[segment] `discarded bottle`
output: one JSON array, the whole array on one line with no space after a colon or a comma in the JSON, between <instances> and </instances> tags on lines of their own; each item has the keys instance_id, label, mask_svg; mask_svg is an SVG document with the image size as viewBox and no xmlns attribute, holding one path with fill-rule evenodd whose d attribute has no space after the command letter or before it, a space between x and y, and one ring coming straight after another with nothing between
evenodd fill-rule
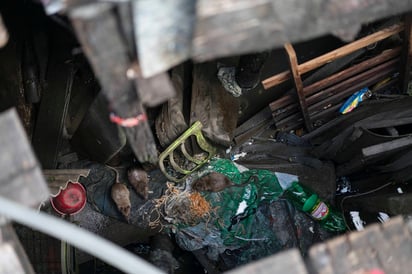
<instances>
[{"instance_id":1,"label":"discarded bottle","mask_svg":"<svg viewBox=\"0 0 412 274\"><path fill-rule=\"evenodd\" d=\"M338 212L333 209L324 202L319 199L318 195L314 193L310 190L308 188L304 187L295 181L286 189L284 193L287 198L299 209L310 214L315 220L319 221L320 225L327 230L337 232L341 232L346 230L346 226L342 215Z\"/></svg>"}]
</instances>

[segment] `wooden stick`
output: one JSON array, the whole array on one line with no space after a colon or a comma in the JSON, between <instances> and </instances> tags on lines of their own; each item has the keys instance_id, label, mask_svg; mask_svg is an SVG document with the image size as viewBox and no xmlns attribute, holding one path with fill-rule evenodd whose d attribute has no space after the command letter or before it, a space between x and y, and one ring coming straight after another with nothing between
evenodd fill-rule
<instances>
[{"instance_id":1,"label":"wooden stick","mask_svg":"<svg viewBox=\"0 0 412 274\"><path fill-rule=\"evenodd\" d=\"M348 44L344 46L313 59L306 62L298 66L298 70L300 74L306 73L323 65L327 63L335 60L359 49L367 46L376 42L380 41L400 32L404 29L404 24L396 24L390 27L386 28L367 36ZM285 71L274 76L268 78L263 81L262 82L264 88L268 89L277 85L291 78L291 74L289 71Z\"/></svg>"},{"instance_id":2,"label":"wooden stick","mask_svg":"<svg viewBox=\"0 0 412 274\"><path fill-rule=\"evenodd\" d=\"M401 49L402 48L398 47L397 48L385 50L380 54L376 56L348 68L342 71L328 77L304 88L304 95L309 96L313 94L326 87L331 86L352 76L360 73L366 70L374 67L395 57L400 53ZM288 104L292 104L297 106L297 104L294 104L295 100L294 96L290 94L286 94L286 95L277 100L269 104L274 116L278 114L274 114L280 109L285 108ZM284 110L279 113L283 114Z\"/></svg>"},{"instance_id":3,"label":"wooden stick","mask_svg":"<svg viewBox=\"0 0 412 274\"><path fill-rule=\"evenodd\" d=\"M344 91L338 92L334 94L326 99L318 102L314 104L309 107L309 111L311 116L316 113L323 110L327 106L331 104L333 105L340 102L344 99L349 96L353 93L365 87L367 87L389 76L396 71L398 67L397 68L396 64L387 67L373 74L369 74L364 77L353 83L353 85L347 87Z\"/></svg>"},{"instance_id":4,"label":"wooden stick","mask_svg":"<svg viewBox=\"0 0 412 274\"><path fill-rule=\"evenodd\" d=\"M306 102L305 97L303 93L303 84L300 75L298 67L298 65L296 53L293 47L290 43L285 44L285 46L287 52L292 73L294 79L294 83L298 96L301 109L305 124L307 130L310 131L312 130L312 127L310 119L308 112L308 108Z\"/></svg>"},{"instance_id":5,"label":"wooden stick","mask_svg":"<svg viewBox=\"0 0 412 274\"><path fill-rule=\"evenodd\" d=\"M388 68L393 68L399 62L399 58L391 60L364 72L356 75L341 82L326 89L311 96L307 98L307 103L310 105L315 104L327 97L335 95L340 93L340 91L345 90L355 85L364 80L374 76L380 73Z\"/></svg>"},{"instance_id":6,"label":"wooden stick","mask_svg":"<svg viewBox=\"0 0 412 274\"><path fill-rule=\"evenodd\" d=\"M305 96L309 96L321 90L326 87L331 86L335 84L348 78L358 74L368 69L372 68L393 58L399 55L401 50L401 46L396 48L390 49L384 51L380 54L376 56L351 67L333 75L322 80L318 82L304 88L304 92Z\"/></svg>"},{"instance_id":7,"label":"wooden stick","mask_svg":"<svg viewBox=\"0 0 412 274\"><path fill-rule=\"evenodd\" d=\"M412 13L408 13L405 17L405 34L403 47L402 58L402 63L400 76L401 78L400 83L401 87L401 91L405 93L408 92L408 89L410 77L412 61Z\"/></svg>"}]
</instances>

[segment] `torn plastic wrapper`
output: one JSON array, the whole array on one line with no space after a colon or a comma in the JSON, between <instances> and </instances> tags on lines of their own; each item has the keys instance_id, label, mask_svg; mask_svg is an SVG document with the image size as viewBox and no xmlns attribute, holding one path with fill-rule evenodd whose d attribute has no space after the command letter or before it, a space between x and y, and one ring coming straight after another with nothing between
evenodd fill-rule
<instances>
[{"instance_id":1,"label":"torn plastic wrapper","mask_svg":"<svg viewBox=\"0 0 412 274\"><path fill-rule=\"evenodd\" d=\"M359 104L360 103L366 99L371 97L372 94L370 90L366 87L355 93L343 104L339 111L342 114L346 114L350 112L358 106Z\"/></svg>"}]
</instances>

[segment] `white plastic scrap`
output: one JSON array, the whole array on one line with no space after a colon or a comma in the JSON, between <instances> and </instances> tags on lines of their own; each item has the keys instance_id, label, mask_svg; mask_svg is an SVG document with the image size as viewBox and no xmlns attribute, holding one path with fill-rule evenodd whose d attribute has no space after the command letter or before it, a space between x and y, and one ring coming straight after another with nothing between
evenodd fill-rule
<instances>
[{"instance_id":1,"label":"white plastic scrap","mask_svg":"<svg viewBox=\"0 0 412 274\"><path fill-rule=\"evenodd\" d=\"M242 173L249 170L248 168L244 166L233 162L233 163L236 167L240 173Z\"/></svg>"},{"instance_id":2,"label":"white plastic scrap","mask_svg":"<svg viewBox=\"0 0 412 274\"><path fill-rule=\"evenodd\" d=\"M244 199L239 205L235 215L238 215L244 213L244 212L247 207L247 203Z\"/></svg>"},{"instance_id":3,"label":"white plastic scrap","mask_svg":"<svg viewBox=\"0 0 412 274\"><path fill-rule=\"evenodd\" d=\"M349 187L347 186L345 186L345 187L341 189L340 193L343 193L341 194L346 193L349 191Z\"/></svg>"},{"instance_id":4,"label":"white plastic scrap","mask_svg":"<svg viewBox=\"0 0 412 274\"><path fill-rule=\"evenodd\" d=\"M397 191L399 194L403 194L404 193L401 187L399 187L398 186Z\"/></svg>"},{"instance_id":5,"label":"white plastic scrap","mask_svg":"<svg viewBox=\"0 0 412 274\"><path fill-rule=\"evenodd\" d=\"M286 173L276 172L275 173L275 174L277 178L282 189L285 190L291 186L293 182L298 182L298 176Z\"/></svg>"},{"instance_id":6,"label":"white plastic scrap","mask_svg":"<svg viewBox=\"0 0 412 274\"><path fill-rule=\"evenodd\" d=\"M357 231L363 231L364 229L364 225L363 227L364 222L360 217L358 211L351 211L350 214L352 218L353 223Z\"/></svg>"},{"instance_id":7,"label":"white plastic scrap","mask_svg":"<svg viewBox=\"0 0 412 274\"><path fill-rule=\"evenodd\" d=\"M378 220L382 223L388 222L390 219L389 215L383 212L379 212Z\"/></svg>"},{"instance_id":8,"label":"white plastic scrap","mask_svg":"<svg viewBox=\"0 0 412 274\"><path fill-rule=\"evenodd\" d=\"M245 152L241 152L243 153L236 154L231 157L232 162L233 161L236 161L246 156L248 154Z\"/></svg>"}]
</instances>

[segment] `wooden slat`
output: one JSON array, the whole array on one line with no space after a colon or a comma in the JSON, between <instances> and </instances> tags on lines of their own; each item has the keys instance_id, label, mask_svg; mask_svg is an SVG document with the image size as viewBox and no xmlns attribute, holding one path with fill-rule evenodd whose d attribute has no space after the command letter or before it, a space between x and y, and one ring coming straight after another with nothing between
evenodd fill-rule
<instances>
[{"instance_id":1,"label":"wooden slat","mask_svg":"<svg viewBox=\"0 0 412 274\"><path fill-rule=\"evenodd\" d=\"M304 92L305 96L309 96L321 90L326 87L331 86L339 82L364 71L368 69L372 68L397 56L401 50L401 46L396 48L390 49L384 51L380 54L374 57L364 61L356 65L350 67L344 70L324 79L304 88Z\"/></svg>"},{"instance_id":2,"label":"wooden slat","mask_svg":"<svg viewBox=\"0 0 412 274\"><path fill-rule=\"evenodd\" d=\"M304 94L303 93L303 84L300 75L298 67L298 63L296 53L293 47L290 43L286 43L288 44L285 44L285 48L288 54L290 66L294 81L294 83L298 96L301 109L305 124L307 130L310 131L312 130L312 127L308 111L308 109Z\"/></svg>"},{"instance_id":3,"label":"wooden slat","mask_svg":"<svg viewBox=\"0 0 412 274\"><path fill-rule=\"evenodd\" d=\"M333 85L360 73L366 70L374 67L399 55L401 48L399 47L393 49L389 49L374 57L355 65L312 84L306 87L304 87L303 91L305 96L309 96L329 86ZM271 103L270 106L271 110L274 112L274 116L278 116L275 112L280 109L285 108L288 104L292 104L297 108L297 104L293 104L295 101L295 99L292 95L288 94L281 98ZM282 113L283 116L283 110Z\"/></svg>"},{"instance_id":4,"label":"wooden slat","mask_svg":"<svg viewBox=\"0 0 412 274\"><path fill-rule=\"evenodd\" d=\"M109 103L113 111L119 116L125 119L134 117L147 114L140 99L136 91L134 83L128 79L126 73L132 64L124 38L119 30L119 19L109 3L100 3L93 7L94 12L89 12L90 7L81 7L71 10L69 15L79 41L102 87L102 91ZM143 120L137 125L133 127L123 127L130 145L139 162L143 163L147 162L152 163L156 163L158 159L156 144L148 121Z\"/></svg>"},{"instance_id":5,"label":"wooden slat","mask_svg":"<svg viewBox=\"0 0 412 274\"><path fill-rule=\"evenodd\" d=\"M48 198L49 192L41 173L40 167L31 148L16 111L14 109L3 112L0 116L0 145L1 149L0 160L0 166L3 170L0 174L0 195L24 205L36 207L42 202Z\"/></svg>"},{"instance_id":6,"label":"wooden slat","mask_svg":"<svg viewBox=\"0 0 412 274\"><path fill-rule=\"evenodd\" d=\"M298 66L299 73L303 74L315 69L329 62L331 62L352 52L359 49L367 46L376 42L380 41L400 32L404 29L404 24L400 23L392 26L381 30L370 35L362 38L346 45L330 52L308 61ZM288 71L285 71L276 75L266 79L262 83L264 88L268 89L277 85L291 78L292 74Z\"/></svg>"},{"instance_id":7,"label":"wooden slat","mask_svg":"<svg viewBox=\"0 0 412 274\"><path fill-rule=\"evenodd\" d=\"M90 171L90 169L57 169L55 170L43 170L43 174L48 184L49 189L52 195L54 195L58 193L60 189L60 188L64 188L69 181L74 182L78 182L80 177L80 176L87 177Z\"/></svg>"},{"instance_id":8,"label":"wooden slat","mask_svg":"<svg viewBox=\"0 0 412 274\"><path fill-rule=\"evenodd\" d=\"M332 91L329 97L326 97L324 100L314 103L309 96L307 101L309 104L308 109L310 117L319 117L318 114L327 111L346 97L359 90L364 87L374 84L388 76L392 73L395 72L397 67L396 64L392 64L386 67L382 70L376 71L371 72L367 71L358 76L358 81L353 84L347 85L342 85L342 89ZM301 116L300 113L293 113L292 113L284 118L286 119L276 121L276 127L280 129L285 130L295 129L299 127L302 122L298 120ZM352 83L351 79L345 80L349 83ZM311 102L314 105L310 105ZM325 106L327 108L325 111ZM382 65L386 65L386 63Z\"/></svg>"}]
</instances>

